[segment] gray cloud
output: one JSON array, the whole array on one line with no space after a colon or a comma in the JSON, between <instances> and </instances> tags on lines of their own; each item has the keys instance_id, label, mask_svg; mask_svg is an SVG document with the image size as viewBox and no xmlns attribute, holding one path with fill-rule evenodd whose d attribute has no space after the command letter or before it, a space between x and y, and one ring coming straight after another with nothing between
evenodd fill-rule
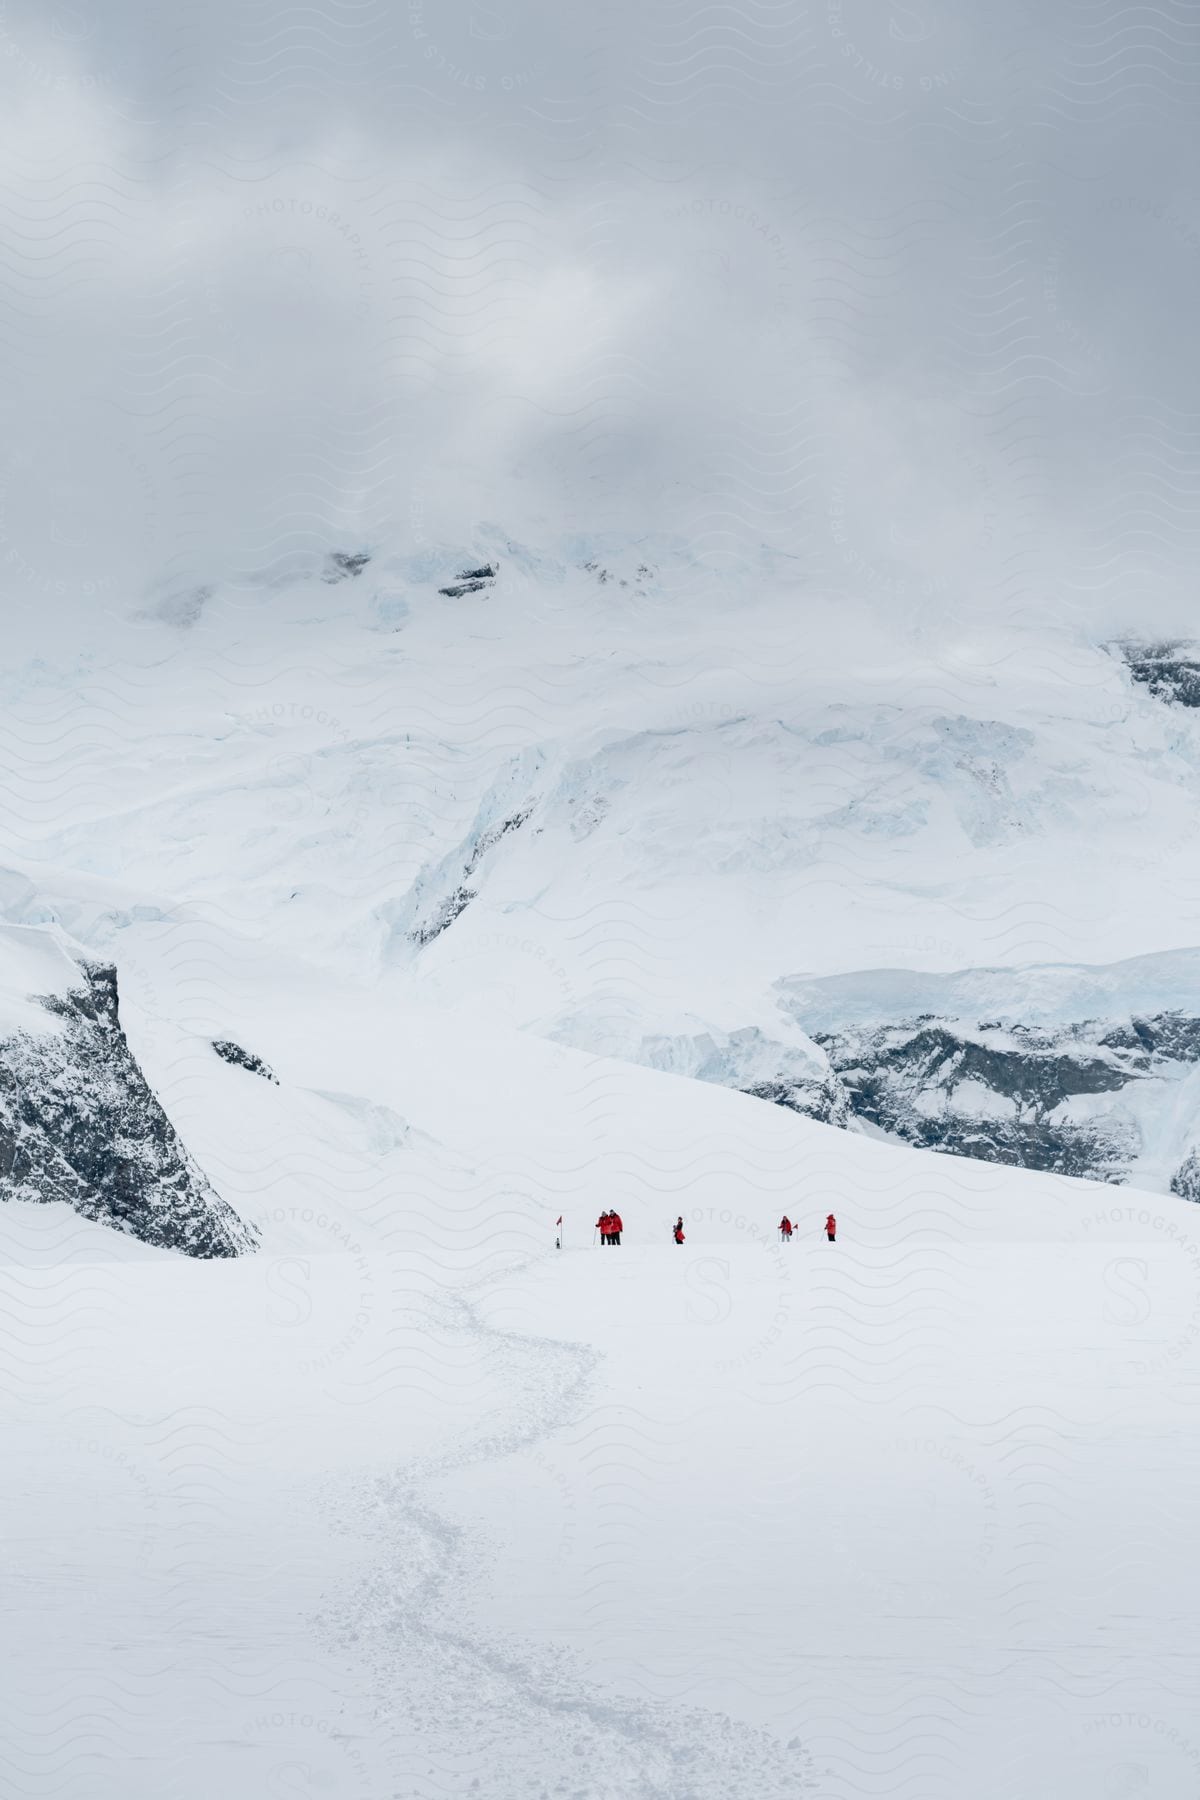
<instances>
[{"instance_id":1,"label":"gray cloud","mask_svg":"<svg viewBox=\"0 0 1200 1800\"><path fill-rule=\"evenodd\" d=\"M1200 211L1187 185L1195 151L1200 34L1183 9L1006 9L938 0L666 5L574 9L517 0L176 8L8 5L0 18L4 238L0 314L10 426L0 464L0 567L11 602L122 603L148 583L252 571L298 548L467 533L483 517L532 534L616 529L676 533L719 566L762 543L793 558L814 594L855 594L926 620L1046 608L1095 631L1188 622L1200 402L1192 342Z\"/></svg>"}]
</instances>

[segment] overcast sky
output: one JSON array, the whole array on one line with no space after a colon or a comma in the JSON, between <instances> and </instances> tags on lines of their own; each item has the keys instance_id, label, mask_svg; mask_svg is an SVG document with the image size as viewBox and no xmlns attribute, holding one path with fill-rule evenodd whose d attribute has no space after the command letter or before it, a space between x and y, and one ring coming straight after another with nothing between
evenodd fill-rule
<instances>
[{"instance_id":1,"label":"overcast sky","mask_svg":"<svg viewBox=\"0 0 1200 1800\"><path fill-rule=\"evenodd\" d=\"M1051 611L1101 630L1189 623L1195 607L1200 384L1195 346L1200 265L1200 13L1176 0L1150 8L962 0L748 0L736 7L693 0L333 0L183 5L6 0L0 18L5 423L0 459L0 569L11 604L62 591L112 600L155 578L245 573L298 546L416 541L494 519L525 535L609 530L674 532L717 561L762 543L798 559L815 595L867 592L886 606Z\"/></svg>"}]
</instances>

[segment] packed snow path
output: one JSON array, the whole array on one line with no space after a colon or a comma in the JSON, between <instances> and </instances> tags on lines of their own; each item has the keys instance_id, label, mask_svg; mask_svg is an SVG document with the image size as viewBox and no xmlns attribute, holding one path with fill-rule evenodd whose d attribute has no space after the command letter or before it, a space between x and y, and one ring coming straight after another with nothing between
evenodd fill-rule
<instances>
[{"instance_id":1,"label":"packed snow path","mask_svg":"<svg viewBox=\"0 0 1200 1800\"><path fill-rule=\"evenodd\" d=\"M393 1694L398 1672L406 1674L402 1695L383 1704L381 1723L387 1736L399 1741L400 1765L410 1769L413 1795L484 1793L506 1800L528 1794L571 1793L592 1799L707 1800L744 1791L782 1800L814 1791L811 1759L797 1740L782 1744L769 1731L669 1698L623 1698L606 1684L582 1680L577 1665L510 1630L465 1628L474 1589L486 1568L490 1532L449 1522L427 1497L432 1483L479 1472L486 1486L498 1479L519 1515L523 1469L511 1470L510 1458L544 1459L543 1442L588 1417L587 1389L599 1359L582 1347L485 1326L462 1298L441 1310L476 1344L489 1371L500 1371L510 1404L487 1416L479 1436L408 1471L403 1482L385 1479L378 1485L392 1565L369 1579L350 1614L356 1635L369 1641L384 1692ZM512 1595L518 1616L524 1616L527 1595Z\"/></svg>"}]
</instances>

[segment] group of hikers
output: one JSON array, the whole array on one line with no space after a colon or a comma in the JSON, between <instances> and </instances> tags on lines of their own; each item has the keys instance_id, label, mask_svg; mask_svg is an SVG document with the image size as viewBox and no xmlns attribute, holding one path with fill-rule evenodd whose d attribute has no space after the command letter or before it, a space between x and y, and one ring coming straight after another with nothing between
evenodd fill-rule
<instances>
[{"instance_id":1,"label":"group of hikers","mask_svg":"<svg viewBox=\"0 0 1200 1800\"><path fill-rule=\"evenodd\" d=\"M784 1215L778 1227L782 1241L789 1242L793 1234L794 1227L788 1216ZM828 1241L836 1242L836 1219L832 1211L826 1218L824 1228Z\"/></svg>"},{"instance_id":2,"label":"group of hikers","mask_svg":"<svg viewBox=\"0 0 1200 1800\"><path fill-rule=\"evenodd\" d=\"M623 1226L620 1215L614 1211L602 1213L597 1222L601 1245L619 1245ZM778 1228L782 1242L789 1242L794 1232L794 1227L788 1216L784 1214ZM832 1211L827 1217L824 1228L828 1242L836 1242L836 1219ZM681 1245L685 1242L683 1216L678 1215L672 1234L675 1243Z\"/></svg>"}]
</instances>

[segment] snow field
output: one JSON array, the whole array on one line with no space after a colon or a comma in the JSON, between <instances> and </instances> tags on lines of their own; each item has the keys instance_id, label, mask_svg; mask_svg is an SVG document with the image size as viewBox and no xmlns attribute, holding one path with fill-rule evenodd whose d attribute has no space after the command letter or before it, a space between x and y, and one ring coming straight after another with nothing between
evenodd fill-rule
<instances>
[{"instance_id":1,"label":"snow field","mask_svg":"<svg viewBox=\"0 0 1200 1800\"><path fill-rule=\"evenodd\" d=\"M929 645L815 616L762 570L724 592L686 568L618 596L561 558L506 551L492 590L451 603L435 598L445 567L379 557L357 582L217 586L188 627L116 618L72 667L33 661L6 676L0 894L8 927L57 923L118 965L128 1039L185 1142L225 1198L263 1230L261 1254L230 1266L183 1264L49 1207L0 1214L0 1400L12 1474L0 1506L9 1624L0 1699L3 1786L35 1800L257 1800L337 1794L376 1800L798 1800L1081 1800L1183 1799L1200 1788L1191 1517L1200 1375L1200 1234L1183 1202L900 1150L629 1059L643 1040L785 1030L774 985L901 968L913 994L939 971L1061 964L1020 976L1020 998L1050 1011L1109 988L1129 1007L1177 997L1192 960L1199 723L1148 700L1100 647L1019 629ZM230 1037L277 1070L278 1088L215 1057L210 1040ZM620 1250L591 1250L592 1221L614 1202L626 1221ZM467 886L473 893L448 929L413 947ZM1161 964L1083 974L1154 951ZM799 1229L786 1249L773 1233L785 1209Z\"/></svg>"},{"instance_id":2,"label":"snow field","mask_svg":"<svg viewBox=\"0 0 1200 1800\"><path fill-rule=\"evenodd\" d=\"M51 1210L8 1209L2 1278L11 1333L3 1402L25 1480L5 1498L15 1608L4 1737L23 1793L91 1800L335 1792L383 1796L574 1794L590 1800L776 1795L933 1797L1100 1792L1139 1768L1167 1795L1188 1794L1197 1729L1189 1667L1198 1597L1189 1552L1200 1372L1199 1236L1182 1202L899 1151L700 1084L410 1008L366 992L304 993L295 966L215 933L146 923L129 931L162 1017L131 1015L127 1029L190 1146L265 1234L263 1254L228 1266L181 1264ZM219 1062L203 1036L219 1014L281 1074L281 1088ZM591 1249L591 1221L615 1196L627 1226L620 1250ZM786 1209L800 1230L788 1247L773 1232ZM830 1206L840 1217L837 1246L819 1234ZM678 1210L689 1235L681 1249L667 1235Z\"/></svg>"}]
</instances>

